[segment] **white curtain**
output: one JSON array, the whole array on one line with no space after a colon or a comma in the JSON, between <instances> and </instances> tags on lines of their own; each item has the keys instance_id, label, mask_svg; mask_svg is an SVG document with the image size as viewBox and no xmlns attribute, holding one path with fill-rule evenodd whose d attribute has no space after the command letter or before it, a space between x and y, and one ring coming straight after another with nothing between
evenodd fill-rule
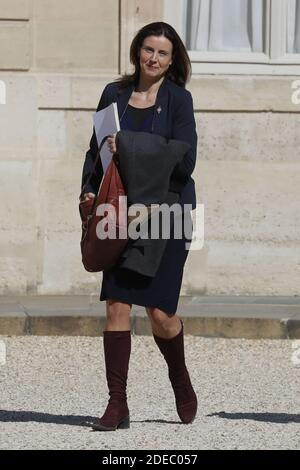
<instances>
[{"instance_id":1,"label":"white curtain","mask_svg":"<svg viewBox=\"0 0 300 470\"><path fill-rule=\"evenodd\" d=\"M186 4L186 26L185 37L186 47L190 50L219 51L252 52L263 52L263 0L185 0Z\"/></svg>"},{"instance_id":2,"label":"white curtain","mask_svg":"<svg viewBox=\"0 0 300 470\"><path fill-rule=\"evenodd\" d=\"M300 0L288 0L288 16L287 39L287 53L300 53Z\"/></svg>"}]
</instances>

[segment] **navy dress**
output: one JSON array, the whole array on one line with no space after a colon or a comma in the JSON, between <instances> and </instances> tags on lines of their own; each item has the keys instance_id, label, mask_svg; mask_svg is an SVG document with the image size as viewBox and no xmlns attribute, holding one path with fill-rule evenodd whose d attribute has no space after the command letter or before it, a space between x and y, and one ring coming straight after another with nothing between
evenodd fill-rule
<instances>
[{"instance_id":1,"label":"navy dress","mask_svg":"<svg viewBox=\"0 0 300 470\"><path fill-rule=\"evenodd\" d=\"M192 221L190 213L184 215L189 218L190 228L189 238L184 237L175 239L173 231L171 229L170 238L167 242L165 250L159 267L155 277L151 278L125 268L121 268L117 265L110 269L103 272L102 286L100 296L100 300L112 299L128 303L147 307L158 308L171 316L176 313L182 281L184 265L187 257L192 228ZM146 108L136 108L128 104L127 108L122 118L120 125L122 130L126 130L151 132L151 126L154 106Z\"/></svg>"}]
</instances>

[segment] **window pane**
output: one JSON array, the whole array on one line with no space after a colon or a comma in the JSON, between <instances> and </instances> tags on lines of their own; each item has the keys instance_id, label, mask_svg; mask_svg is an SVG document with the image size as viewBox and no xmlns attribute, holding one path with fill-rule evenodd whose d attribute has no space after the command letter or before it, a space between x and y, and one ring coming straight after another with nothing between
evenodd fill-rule
<instances>
[{"instance_id":1,"label":"window pane","mask_svg":"<svg viewBox=\"0 0 300 470\"><path fill-rule=\"evenodd\" d=\"M288 12L287 19L288 23L287 28L287 53L300 53L300 0L288 0Z\"/></svg>"},{"instance_id":2,"label":"window pane","mask_svg":"<svg viewBox=\"0 0 300 470\"><path fill-rule=\"evenodd\" d=\"M263 46L264 4L264 0L184 0L186 4L185 6L186 16L186 29L185 33L186 43L186 47L190 50L215 51L254 52L263 52Z\"/></svg>"}]
</instances>

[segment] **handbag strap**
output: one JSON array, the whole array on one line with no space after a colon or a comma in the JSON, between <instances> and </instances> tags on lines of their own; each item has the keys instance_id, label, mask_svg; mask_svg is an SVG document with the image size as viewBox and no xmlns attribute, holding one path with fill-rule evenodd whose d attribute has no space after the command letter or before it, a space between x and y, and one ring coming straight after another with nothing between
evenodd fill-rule
<instances>
[{"instance_id":1,"label":"handbag strap","mask_svg":"<svg viewBox=\"0 0 300 470\"><path fill-rule=\"evenodd\" d=\"M79 196L80 201L86 189L86 188L90 181L93 175L100 157L100 153L103 146L107 138L111 136L112 135L106 135L102 140L98 149L97 152L94 162L93 168L86 182L83 187Z\"/></svg>"}]
</instances>

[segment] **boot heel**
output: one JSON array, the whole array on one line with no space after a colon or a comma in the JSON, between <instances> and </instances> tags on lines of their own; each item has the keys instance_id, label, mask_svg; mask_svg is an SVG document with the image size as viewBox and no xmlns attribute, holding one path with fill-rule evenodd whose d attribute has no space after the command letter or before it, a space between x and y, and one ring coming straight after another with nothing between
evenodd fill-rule
<instances>
[{"instance_id":1,"label":"boot heel","mask_svg":"<svg viewBox=\"0 0 300 470\"><path fill-rule=\"evenodd\" d=\"M130 418L129 416L127 417L118 425L118 429L129 429L130 427Z\"/></svg>"}]
</instances>

